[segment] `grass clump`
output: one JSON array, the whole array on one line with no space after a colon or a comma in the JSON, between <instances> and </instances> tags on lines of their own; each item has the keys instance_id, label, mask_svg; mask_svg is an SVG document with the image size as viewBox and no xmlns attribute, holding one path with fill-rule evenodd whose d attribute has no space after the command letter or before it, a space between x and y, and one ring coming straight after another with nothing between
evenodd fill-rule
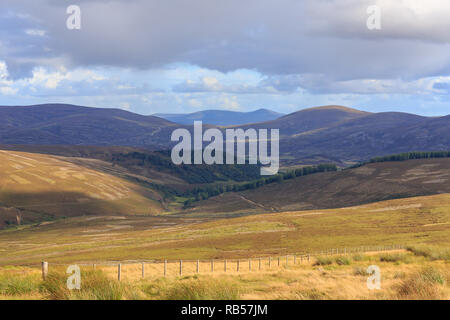
<instances>
[{"instance_id":1,"label":"grass clump","mask_svg":"<svg viewBox=\"0 0 450 320\"><path fill-rule=\"evenodd\" d=\"M363 261L368 259L369 258L365 255L361 254L356 254L352 256L352 260L355 261Z\"/></svg>"},{"instance_id":2,"label":"grass clump","mask_svg":"<svg viewBox=\"0 0 450 320\"><path fill-rule=\"evenodd\" d=\"M309 290L305 290L297 292L297 296L299 300L325 300L329 299L328 295L326 293L316 289L311 289Z\"/></svg>"},{"instance_id":3,"label":"grass clump","mask_svg":"<svg viewBox=\"0 0 450 320\"><path fill-rule=\"evenodd\" d=\"M93 270L91 271L82 272L81 277L81 289L68 290L67 285L67 275L61 272L54 272L49 274L46 280L41 285L40 291L47 295L50 299L61 300L121 300L127 298L128 291L125 285L122 284L109 278L100 270ZM131 297L136 299L136 296Z\"/></svg>"},{"instance_id":4,"label":"grass clump","mask_svg":"<svg viewBox=\"0 0 450 320\"><path fill-rule=\"evenodd\" d=\"M360 267L355 267L353 273L356 276L369 276L369 273L367 272L366 268Z\"/></svg>"},{"instance_id":5,"label":"grass clump","mask_svg":"<svg viewBox=\"0 0 450 320\"><path fill-rule=\"evenodd\" d=\"M237 300L241 297L237 286L224 281L194 279L190 279L185 281L179 281L168 287L163 294L162 298L166 300Z\"/></svg>"},{"instance_id":6,"label":"grass clump","mask_svg":"<svg viewBox=\"0 0 450 320\"><path fill-rule=\"evenodd\" d=\"M441 260L450 261L450 248L427 246L421 245L423 246L411 246L407 248L407 250L417 256L422 256L432 261L437 260Z\"/></svg>"},{"instance_id":7,"label":"grass clump","mask_svg":"<svg viewBox=\"0 0 450 320\"><path fill-rule=\"evenodd\" d=\"M397 293L396 297L400 299L423 300L430 300L441 299L442 297L440 289L445 283L445 280L443 276L440 271L432 267L426 267L420 271L410 276L401 283L397 288Z\"/></svg>"},{"instance_id":8,"label":"grass clump","mask_svg":"<svg viewBox=\"0 0 450 320\"><path fill-rule=\"evenodd\" d=\"M382 262L390 262L399 264L400 263L405 263L407 264L411 262L411 258L409 255L402 253L399 253L395 254L383 254L379 256L379 261Z\"/></svg>"},{"instance_id":9,"label":"grass clump","mask_svg":"<svg viewBox=\"0 0 450 320\"><path fill-rule=\"evenodd\" d=\"M316 260L313 265L316 266L320 266L331 265L333 262L332 258L328 257L317 256Z\"/></svg>"},{"instance_id":10,"label":"grass clump","mask_svg":"<svg viewBox=\"0 0 450 320\"><path fill-rule=\"evenodd\" d=\"M350 258L343 256L339 256L341 257L336 257L335 260L336 264L341 265L350 265L351 263L351 262Z\"/></svg>"},{"instance_id":11,"label":"grass clump","mask_svg":"<svg viewBox=\"0 0 450 320\"><path fill-rule=\"evenodd\" d=\"M16 296L21 295L30 294L39 290L40 277L37 275L23 275L9 274L5 274L0 276L0 294L11 296Z\"/></svg>"}]
</instances>

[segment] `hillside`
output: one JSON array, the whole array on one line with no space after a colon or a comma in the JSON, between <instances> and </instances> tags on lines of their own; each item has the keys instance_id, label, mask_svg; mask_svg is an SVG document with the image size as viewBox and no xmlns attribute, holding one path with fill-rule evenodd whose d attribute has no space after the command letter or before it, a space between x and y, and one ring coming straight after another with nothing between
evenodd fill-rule
<instances>
[{"instance_id":1,"label":"hillside","mask_svg":"<svg viewBox=\"0 0 450 320\"><path fill-rule=\"evenodd\" d=\"M243 217L210 221L203 219L190 219L185 216L160 216L156 217L144 216L127 216L122 219L112 216L104 216L93 219L86 217L77 217L45 224L35 227L26 227L16 230L0 230L0 265L37 264L44 260L57 263L116 261L156 260L169 259L173 262L182 259L245 259L251 257L265 257L308 252L316 252L324 249L399 244L407 246L416 244L437 245L448 248L450 237L450 194L391 200L360 206L335 209L261 214ZM161 277L162 264L158 270Z\"/></svg>"},{"instance_id":2,"label":"hillside","mask_svg":"<svg viewBox=\"0 0 450 320\"><path fill-rule=\"evenodd\" d=\"M0 228L6 226L46 220L63 217L86 215L102 215L106 212L111 215L156 214L163 212L160 202L159 194L112 175L72 163L63 157L0 150ZM94 160L90 162L97 162L97 166L111 166L106 163Z\"/></svg>"},{"instance_id":3,"label":"hillside","mask_svg":"<svg viewBox=\"0 0 450 320\"><path fill-rule=\"evenodd\" d=\"M378 156L411 151L434 151L450 149L450 116L438 117L425 117L399 112L369 113L340 106L326 106L302 110L271 121L261 122L238 126L244 128L267 129L279 129L281 137L280 146L280 158L283 166L295 166L304 164L335 163L341 166L346 166ZM181 127L192 131L192 126L177 124L158 117L140 115L116 109L89 108L69 105L38 105L26 107L0 107L0 144L125 146L143 148L151 150L168 150L174 145L170 140L171 131ZM205 129L212 125L204 125Z\"/></svg>"},{"instance_id":4,"label":"hillside","mask_svg":"<svg viewBox=\"0 0 450 320\"><path fill-rule=\"evenodd\" d=\"M314 132L309 132L296 136L289 137L280 142L281 154L285 157L307 162L311 162L311 159L318 158L340 161L344 163L352 163L378 156L396 153L415 151L429 151L446 150L450 148L450 117L428 118L410 114L390 112L386 113L369 114L363 117L351 120Z\"/></svg>"},{"instance_id":5,"label":"hillside","mask_svg":"<svg viewBox=\"0 0 450 320\"><path fill-rule=\"evenodd\" d=\"M450 193L450 158L441 159L424 159L393 162L371 163L358 168L334 172L328 172L300 177L264 186L255 190L227 193L193 204L194 208L186 211L193 215L206 213L226 215L261 212L333 208L359 205L389 199L429 195L443 193Z\"/></svg>"},{"instance_id":6,"label":"hillside","mask_svg":"<svg viewBox=\"0 0 450 320\"><path fill-rule=\"evenodd\" d=\"M292 137L303 133L307 133L338 125L346 121L363 117L371 113L361 111L354 109L341 106L333 106L314 107L305 109L280 117L277 119L260 123L255 123L255 120L251 125L243 126L247 128L268 129L279 129L281 137Z\"/></svg>"},{"instance_id":7,"label":"hillside","mask_svg":"<svg viewBox=\"0 0 450 320\"><path fill-rule=\"evenodd\" d=\"M206 124L217 125L222 126L239 125L258 122L268 121L276 119L284 115L284 114L265 109L260 109L250 112L243 112L220 110L207 110L185 114L155 114L155 116L177 123L187 125L192 125L194 121L201 121Z\"/></svg>"},{"instance_id":8,"label":"hillside","mask_svg":"<svg viewBox=\"0 0 450 320\"><path fill-rule=\"evenodd\" d=\"M0 106L0 143L7 144L76 145L140 146L153 149L159 149L167 146L170 141L170 135L172 131L181 126L163 119L151 116L144 116L118 109L93 108L61 104L46 104L31 106Z\"/></svg>"}]
</instances>

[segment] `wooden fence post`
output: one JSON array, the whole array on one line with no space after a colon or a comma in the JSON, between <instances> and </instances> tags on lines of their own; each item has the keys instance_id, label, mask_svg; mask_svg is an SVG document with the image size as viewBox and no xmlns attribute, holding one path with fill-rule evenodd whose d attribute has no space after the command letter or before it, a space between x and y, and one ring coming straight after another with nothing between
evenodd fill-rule
<instances>
[{"instance_id":1,"label":"wooden fence post","mask_svg":"<svg viewBox=\"0 0 450 320\"><path fill-rule=\"evenodd\" d=\"M224 272L227 272L227 261L225 258L224 263Z\"/></svg>"},{"instance_id":2,"label":"wooden fence post","mask_svg":"<svg viewBox=\"0 0 450 320\"><path fill-rule=\"evenodd\" d=\"M248 262L249 264L249 271L251 271L251 258L250 257Z\"/></svg>"},{"instance_id":3,"label":"wooden fence post","mask_svg":"<svg viewBox=\"0 0 450 320\"><path fill-rule=\"evenodd\" d=\"M294 266L296 263L296 255L294 255Z\"/></svg>"},{"instance_id":4,"label":"wooden fence post","mask_svg":"<svg viewBox=\"0 0 450 320\"><path fill-rule=\"evenodd\" d=\"M145 277L145 264L143 261L142 266L142 279L146 278Z\"/></svg>"},{"instance_id":5,"label":"wooden fence post","mask_svg":"<svg viewBox=\"0 0 450 320\"><path fill-rule=\"evenodd\" d=\"M240 261L238 258L237 263L237 272L239 272L240 266Z\"/></svg>"},{"instance_id":6,"label":"wooden fence post","mask_svg":"<svg viewBox=\"0 0 450 320\"><path fill-rule=\"evenodd\" d=\"M214 270L214 261L215 260L211 259L211 271L213 274Z\"/></svg>"},{"instance_id":7,"label":"wooden fence post","mask_svg":"<svg viewBox=\"0 0 450 320\"><path fill-rule=\"evenodd\" d=\"M269 269L271 266L271 257L269 257Z\"/></svg>"},{"instance_id":8,"label":"wooden fence post","mask_svg":"<svg viewBox=\"0 0 450 320\"><path fill-rule=\"evenodd\" d=\"M118 281L121 281L121 263L119 263L118 266Z\"/></svg>"},{"instance_id":9,"label":"wooden fence post","mask_svg":"<svg viewBox=\"0 0 450 320\"><path fill-rule=\"evenodd\" d=\"M286 268L288 265L288 258L289 256L287 254L286 259Z\"/></svg>"},{"instance_id":10,"label":"wooden fence post","mask_svg":"<svg viewBox=\"0 0 450 320\"><path fill-rule=\"evenodd\" d=\"M280 266L280 256L278 256L278 266Z\"/></svg>"},{"instance_id":11,"label":"wooden fence post","mask_svg":"<svg viewBox=\"0 0 450 320\"><path fill-rule=\"evenodd\" d=\"M41 263L42 265L42 277L44 281L47 279L48 271L48 262L43 262Z\"/></svg>"},{"instance_id":12,"label":"wooden fence post","mask_svg":"<svg viewBox=\"0 0 450 320\"><path fill-rule=\"evenodd\" d=\"M182 260L180 260L179 267L179 275L182 276Z\"/></svg>"}]
</instances>

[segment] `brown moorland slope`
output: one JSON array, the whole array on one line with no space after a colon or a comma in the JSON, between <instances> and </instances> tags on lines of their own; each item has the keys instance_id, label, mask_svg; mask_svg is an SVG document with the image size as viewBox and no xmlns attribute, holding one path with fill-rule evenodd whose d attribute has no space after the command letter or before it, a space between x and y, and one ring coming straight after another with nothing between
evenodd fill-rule
<instances>
[{"instance_id":1,"label":"brown moorland slope","mask_svg":"<svg viewBox=\"0 0 450 320\"><path fill-rule=\"evenodd\" d=\"M194 215L204 213L228 214L285 211L334 208L357 205L379 201L400 198L446 193L450 193L450 159L445 157L440 159L423 159L398 162L387 162L367 164L362 167L335 172L328 172L299 177L279 183L270 184L255 190L223 194L194 204L194 207L186 211Z\"/></svg>"},{"instance_id":2,"label":"brown moorland slope","mask_svg":"<svg viewBox=\"0 0 450 320\"><path fill-rule=\"evenodd\" d=\"M61 217L86 215L113 214L156 214L162 212L157 193L133 184L128 181L106 173L87 168L68 161L63 157L0 150L0 227Z\"/></svg>"}]
</instances>

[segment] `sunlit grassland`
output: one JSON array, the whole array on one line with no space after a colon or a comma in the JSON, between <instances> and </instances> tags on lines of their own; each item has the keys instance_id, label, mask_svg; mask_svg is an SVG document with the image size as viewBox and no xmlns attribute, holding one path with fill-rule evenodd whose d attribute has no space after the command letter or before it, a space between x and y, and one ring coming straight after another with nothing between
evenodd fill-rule
<instances>
[{"instance_id":1,"label":"sunlit grassland","mask_svg":"<svg viewBox=\"0 0 450 320\"><path fill-rule=\"evenodd\" d=\"M278 266L274 265L270 268L266 265L260 270L242 269L238 272L231 270L224 272L193 274L181 276L171 275L166 277L149 275L142 279L139 268L126 270L127 277L123 277L121 282L117 281L116 275L104 268L95 268L84 265L81 270L81 290L68 290L66 286L67 275L63 266L55 266L51 268L48 278L44 283L39 275L39 269L26 267L0 267L0 299L97 299L101 300L132 299L272 299L314 300L335 299L450 299L450 275L449 260L435 259L418 254L413 247L410 251L387 252L378 254L351 254L344 256L327 256L330 262L325 265L317 264L315 257L309 262ZM381 290L371 290L367 289L367 276L366 270L369 265L378 265L381 271ZM437 247L426 247L427 252L434 252ZM345 258L349 263L340 263Z\"/></svg>"},{"instance_id":2,"label":"sunlit grassland","mask_svg":"<svg viewBox=\"0 0 450 320\"><path fill-rule=\"evenodd\" d=\"M119 217L115 216L70 218L45 224L0 231L0 265L36 264L43 260L60 263L84 262L91 263L106 261L182 259L223 259L254 258L299 253L315 252L332 248L400 244L405 246L412 245L435 245L448 248L450 241L450 193L432 196L393 200L349 208L265 214L236 218L206 221L201 219L190 219L182 216L160 217Z\"/></svg>"}]
</instances>

